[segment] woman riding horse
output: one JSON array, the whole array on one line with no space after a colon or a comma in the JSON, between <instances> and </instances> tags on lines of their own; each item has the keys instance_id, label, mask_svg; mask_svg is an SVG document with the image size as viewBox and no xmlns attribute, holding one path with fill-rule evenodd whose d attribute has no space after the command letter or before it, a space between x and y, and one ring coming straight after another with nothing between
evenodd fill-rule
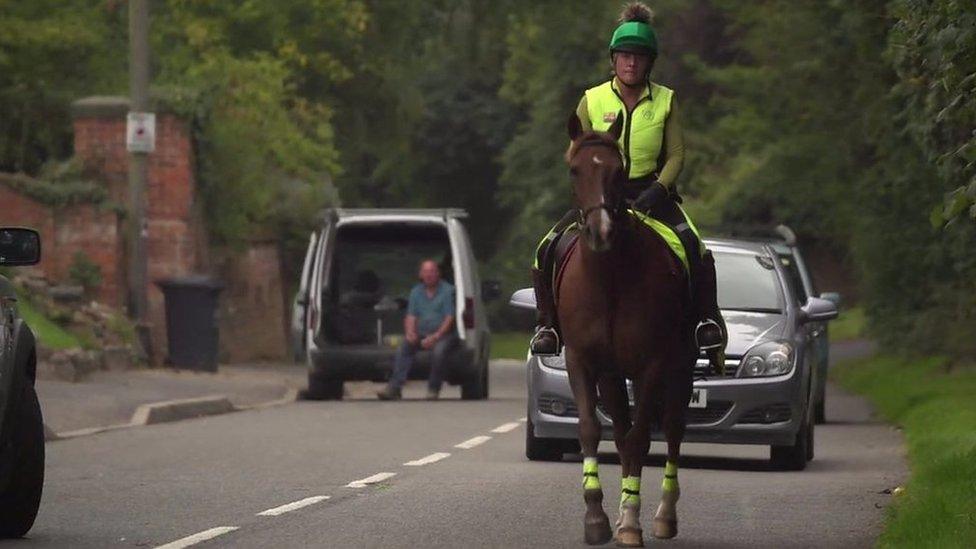
<instances>
[{"instance_id":1,"label":"woman riding horse","mask_svg":"<svg viewBox=\"0 0 976 549\"><path fill-rule=\"evenodd\" d=\"M706 353L714 371L722 372L726 331L717 305L715 268L711 254L703 247L693 224L679 205L680 199L674 187L683 165L684 147L676 101L672 90L649 80L649 76L658 52L656 33L650 24L652 13L644 4L637 2L626 6L619 25L611 36L610 49L614 78L585 92L576 110L584 131L607 131L620 113L624 116L623 132L619 140L627 180L624 184L625 198L635 209L670 226L680 240L688 260L696 343ZM538 309L538 328L530 344L533 355L552 355L561 352L552 283L555 255L554 247L561 234L578 220L578 213L573 209L559 221L540 243L532 273Z\"/></svg>"}]
</instances>

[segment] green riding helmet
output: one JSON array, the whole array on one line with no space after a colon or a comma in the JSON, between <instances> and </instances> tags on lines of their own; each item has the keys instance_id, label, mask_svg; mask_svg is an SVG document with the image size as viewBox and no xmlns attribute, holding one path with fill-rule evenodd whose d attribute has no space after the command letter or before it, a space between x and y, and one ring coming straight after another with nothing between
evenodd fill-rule
<instances>
[{"instance_id":1,"label":"green riding helmet","mask_svg":"<svg viewBox=\"0 0 976 549\"><path fill-rule=\"evenodd\" d=\"M656 33L649 24L638 21L629 21L619 25L614 32L610 42L610 49L611 53L622 51L649 55L653 59L657 57L658 47Z\"/></svg>"}]
</instances>

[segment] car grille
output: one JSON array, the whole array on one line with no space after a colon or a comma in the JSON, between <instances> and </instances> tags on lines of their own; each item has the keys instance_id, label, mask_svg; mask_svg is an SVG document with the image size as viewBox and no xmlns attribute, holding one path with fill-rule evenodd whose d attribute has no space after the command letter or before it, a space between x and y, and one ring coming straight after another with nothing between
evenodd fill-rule
<instances>
[{"instance_id":1,"label":"car grille","mask_svg":"<svg viewBox=\"0 0 976 549\"><path fill-rule=\"evenodd\" d=\"M738 421L739 424L767 424L785 422L791 420L791 406L787 403L778 403L770 405L751 409L741 416Z\"/></svg>"},{"instance_id":2,"label":"car grille","mask_svg":"<svg viewBox=\"0 0 976 549\"><path fill-rule=\"evenodd\" d=\"M695 378L712 376L711 368L707 360L707 359L700 358L696 363L694 370L694 374ZM724 372L725 377L733 377L736 375L741 359L742 358L729 358L725 359Z\"/></svg>"},{"instance_id":3,"label":"car grille","mask_svg":"<svg viewBox=\"0 0 976 549\"><path fill-rule=\"evenodd\" d=\"M578 417L578 409L573 401L550 395L541 395L537 401L537 408L542 413L565 417Z\"/></svg>"},{"instance_id":4,"label":"car grille","mask_svg":"<svg viewBox=\"0 0 976 549\"><path fill-rule=\"evenodd\" d=\"M709 401L706 408L688 408L686 413L687 425L704 425L716 423L720 421L727 415L733 404L731 401Z\"/></svg>"}]
</instances>

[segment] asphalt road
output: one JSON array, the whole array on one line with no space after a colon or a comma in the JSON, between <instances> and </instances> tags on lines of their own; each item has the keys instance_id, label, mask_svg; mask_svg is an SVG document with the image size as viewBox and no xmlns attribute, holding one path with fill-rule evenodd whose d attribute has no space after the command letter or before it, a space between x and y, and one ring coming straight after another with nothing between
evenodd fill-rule
<instances>
[{"instance_id":1,"label":"asphalt road","mask_svg":"<svg viewBox=\"0 0 976 549\"><path fill-rule=\"evenodd\" d=\"M523 370L516 365L494 364L490 402L439 401L379 402L369 399L340 402L300 402L287 406L107 433L48 444L47 480L40 515L28 539L1 543L2 547L58 547L157 546L198 534L216 536L193 547L582 547L582 500L579 462L529 463L523 456L525 402ZM664 543L671 547L871 547L891 497L882 492L901 483L907 474L897 431L872 419L866 403L831 387L828 398L828 424L816 428L816 458L804 472L780 472L767 469L767 448L689 444L684 447L678 539L661 543L650 538L650 521L657 500L663 444L655 443L645 471L643 521L648 545ZM619 470L611 445L603 445L601 474L607 495L605 506L613 519L619 488ZM375 483L353 483L383 473L394 474Z\"/></svg>"}]
</instances>

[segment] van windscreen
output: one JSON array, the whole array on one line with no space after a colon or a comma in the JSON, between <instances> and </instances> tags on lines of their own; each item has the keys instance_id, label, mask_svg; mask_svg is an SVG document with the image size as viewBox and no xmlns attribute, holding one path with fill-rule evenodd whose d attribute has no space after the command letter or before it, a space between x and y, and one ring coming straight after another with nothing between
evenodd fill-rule
<instances>
[{"instance_id":1,"label":"van windscreen","mask_svg":"<svg viewBox=\"0 0 976 549\"><path fill-rule=\"evenodd\" d=\"M374 312L374 306L381 301L395 300L404 305L412 287L418 283L418 268L421 261L431 259L439 264L443 280L453 283L452 255L447 230L443 225L429 224L385 223L381 225L352 225L340 227L337 233L329 300L335 308L333 337L343 343L365 343L375 338L375 326L377 315L383 320L384 333L402 333L403 310Z\"/></svg>"}]
</instances>

